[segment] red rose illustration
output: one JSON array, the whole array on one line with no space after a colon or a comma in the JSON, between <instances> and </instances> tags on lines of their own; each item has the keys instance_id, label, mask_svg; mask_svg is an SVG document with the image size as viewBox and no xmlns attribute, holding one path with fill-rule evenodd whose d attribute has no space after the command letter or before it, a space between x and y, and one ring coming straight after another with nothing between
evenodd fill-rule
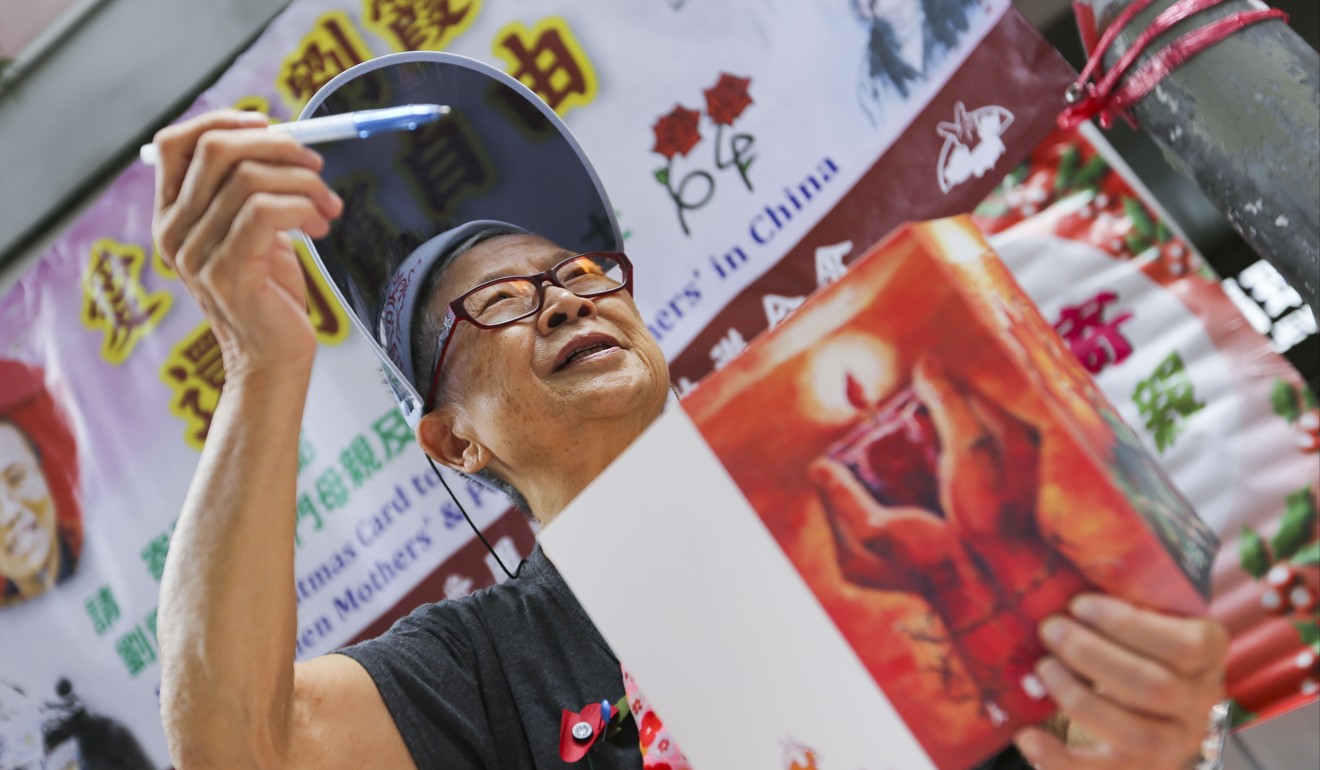
<instances>
[{"instance_id":1,"label":"red rose illustration","mask_svg":"<svg viewBox=\"0 0 1320 770\"><path fill-rule=\"evenodd\" d=\"M658 119L653 128L656 140L653 150L671 160L675 154L686 156L701 139L701 135L697 129L700 113L677 104L672 112Z\"/></svg>"},{"instance_id":2,"label":"red rose illustration","mask_svg":"<svg viewBox=\"0 0 1320 770\"><path fill-rule=\"evenodd\" d=\"M722 72L718 82L711 88L704 91L707 104L707 111L714 123L718 125L731 125L753 101L748 93L750 78L740 78Z\"/></svg>"}]
</instances>

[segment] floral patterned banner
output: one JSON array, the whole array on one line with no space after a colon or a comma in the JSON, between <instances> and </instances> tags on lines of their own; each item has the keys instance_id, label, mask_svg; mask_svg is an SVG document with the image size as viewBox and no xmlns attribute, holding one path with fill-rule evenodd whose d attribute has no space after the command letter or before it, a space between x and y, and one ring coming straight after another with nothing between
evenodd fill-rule
<instances>
[{"instance_id":1,"label":"floral patterned banner","mask_svg":"<svg viewBox=\"0 0 1320 770\"><path fill-rule=\"evenodd\" d=\"M1239 723L1266 718L1315 701L1320 690L1320 613L1320 524L1317 520L1317 492L1320 488L1320 407L1299 373L1276 350L1298 340L1282 335L1297 324L1276 324L1273 341L1252 328L1215 275L1095 130L1051 135L976 211L977 220L1026 289L1129 424L1133 425L1224 544L1214 567L1212 612L1229 626L1233 639L1228 666L1228 687Z\"/></svg>"}]
</instances>

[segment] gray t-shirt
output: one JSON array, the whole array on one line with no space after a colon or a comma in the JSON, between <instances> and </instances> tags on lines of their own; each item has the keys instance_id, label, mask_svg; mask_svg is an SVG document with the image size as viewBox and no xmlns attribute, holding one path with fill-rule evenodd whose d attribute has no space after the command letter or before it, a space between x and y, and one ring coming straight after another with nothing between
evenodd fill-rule
<instances>
[{"instance_id":1,"label":"gray t-shirt","mask_svg":"<svg viewBox=\"0 0 1320 770\"><path fill-rule=\"evenodd\" d=\"M529 557L519 578L457 600L424 605L394 624L384 635L339 651L357 661L371 674L418 768L428 770L567 768L557 753L562 709L576 712L589 703L605 700L615 704L625 693L619 663L575 597L538 545ZM623 729L609 740L602 739L590 755L593 770L641 770L638 730L631 719ZM1028 770L1029 766L1011 748L979 770ZM572 767L586 768L585 760Z\"/></svg>"},{"instance_id":2,"label":"gray t-shirt","mask_svg":"<svg viewBox=\"0 0 1320 770\"><path fill-rule=\"evenodd\" d=\"M558 751L562 709L578 712L587 704L604 700L615 703L625 694L619 662L556 570L537 545L518 578L457 600L424 605L394 624L384 635L339 651L360 663L371 674L418 768L422 770L566 768ZM599 742L590 755L595 770L637 770L642 767L638 731L630 718L617 735Z\"/></svg>"}]
</instances>

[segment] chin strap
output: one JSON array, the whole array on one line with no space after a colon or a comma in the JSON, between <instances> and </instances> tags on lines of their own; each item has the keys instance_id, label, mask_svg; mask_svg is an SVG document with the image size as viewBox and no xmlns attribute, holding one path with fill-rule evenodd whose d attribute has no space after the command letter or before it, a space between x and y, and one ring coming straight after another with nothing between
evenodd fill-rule
<instances>
[{"instance_id":1,"label":"chin strap","mask_svg":"<svg viewBox=\"0 0 1320 770\"><path fill-rule=\"evenodd\" d=\"M449 486L440 470L430 456L426 455L427 460L442 485L458 508L473 531L499 565L502 571L511 579L517 579L520 575L522 568L526 563L526 559L522 559L515 570L511 572L486 538L470 517L457 497Z\"/></svg>"}]
</instances>

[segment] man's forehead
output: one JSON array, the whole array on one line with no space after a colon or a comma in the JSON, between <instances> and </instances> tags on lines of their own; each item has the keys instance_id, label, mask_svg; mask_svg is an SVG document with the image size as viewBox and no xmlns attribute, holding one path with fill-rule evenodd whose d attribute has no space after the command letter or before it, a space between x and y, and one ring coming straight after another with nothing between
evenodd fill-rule
<instances>
[{"instance_id":1,"label":"man's forehead","mask_svg":"<svg viewBox=\"0 0 1320 770\"><path fill-rule=\"evenodd\" d=\"M545 270L564 258L571 256L571 252L540 236L528 234L510 234L496 236L477 244L458 256L446 268L440 282L440 294L451 299L473 287L494 279L511 275L523 275Z\"/></svg>"}]
</instances>

